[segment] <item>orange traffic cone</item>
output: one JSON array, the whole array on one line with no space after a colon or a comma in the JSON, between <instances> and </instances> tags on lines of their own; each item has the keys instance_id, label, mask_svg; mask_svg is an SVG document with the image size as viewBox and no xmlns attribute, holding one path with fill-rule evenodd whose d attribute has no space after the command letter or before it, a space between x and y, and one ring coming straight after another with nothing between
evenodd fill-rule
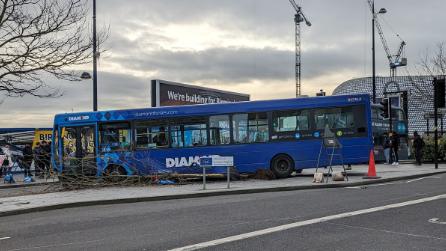
<instances>
[{"instance_id":1,"label":"orange traffic cone","mask_svg":"<svg viewBox=\"0 0 446 251\"><path fill-rule=\"evenodd\" d=\"M364 176L363 179L377 179L382 178L378 176L377 177L375 165L374 155L373 148L370 152L369 159L369 165L368 172L367 176Z\"/></svg>"}]
</instances>

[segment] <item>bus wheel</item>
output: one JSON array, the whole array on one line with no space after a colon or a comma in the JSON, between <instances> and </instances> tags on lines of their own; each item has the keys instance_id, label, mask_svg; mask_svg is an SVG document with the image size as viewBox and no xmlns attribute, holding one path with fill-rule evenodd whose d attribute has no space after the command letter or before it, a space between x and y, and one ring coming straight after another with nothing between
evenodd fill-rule
<instances>
[{"instance_id":1,"label":"bus wheel","mask_svg":"<svg viewBox=\"0 0 446 251\"><path fill-rule=\"evenodd\" d=\"M272 162L271 163L271 169L277 178L285 178L289 177L294 169L294 163L292 159L288 155L282 154L273 158Z\"/></svg>"},{"instance_id":2,"label":"bus wheel","mask_svg":"<svg viewBox=\"0 0 446 251\"><path fill-rule=\"evenodd\" d=\"M106 168L105 174L109 179L110 181L115 182L119 181L124 180L124 176L126 175L125 169L123 167L115 165L113 165Z\"/></svg>"}]
</instances>

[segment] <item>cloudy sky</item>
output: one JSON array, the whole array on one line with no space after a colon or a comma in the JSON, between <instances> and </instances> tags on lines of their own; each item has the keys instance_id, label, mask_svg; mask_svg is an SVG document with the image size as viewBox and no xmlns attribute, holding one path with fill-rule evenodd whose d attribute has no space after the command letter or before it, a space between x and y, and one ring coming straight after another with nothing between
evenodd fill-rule
<instances>
[{"instance_id":1,"label":"cloudy sky","mask_svg":"<svg viewBox=\"0 0 446 251\"><path fill-rule=\"evenodd\" d=\"M97 14L98 26L110 26L110 35L103 47L107 50L100 58L98 83L99 109L114 109L148 107L150 103L149 84L151 79L162 79L251 94L252 99L288 98L295 96L294 63L294 12L288 0L128 0L97 0ZM371 16L366 0L296 0L312 23L311 27L302 26L302 94L313 95L322 88L330 93L338 85L347 80L371 75ZM415 66L428 48L433 49L436 43L446 41L445 14L446 0L394 0L390 1L376 0L376 8L385 7L388 12L380 19L391 51L395 53L401 40L394 35L398 33L407 42L406 53L410 66L408 70L414 75ZM72 83L47 79L48 84L63 91L64 95L60 98L44 99L30 97L16 98L6 98L0 95L0 127L50 127L55 113L92 110L92 80ZM376 41L378 74L387 76L388 72L387 61L378 36ZM90 70L92 66L86 65L84 70Z\"/></svg>"}]
</instances>

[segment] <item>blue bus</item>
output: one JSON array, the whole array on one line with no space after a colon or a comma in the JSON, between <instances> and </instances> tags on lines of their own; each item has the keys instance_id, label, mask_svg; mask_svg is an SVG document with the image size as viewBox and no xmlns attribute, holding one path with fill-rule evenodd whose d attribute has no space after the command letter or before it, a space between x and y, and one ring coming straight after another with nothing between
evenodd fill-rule
<instances>
[{"instance_id":1,"label":"blue bus","mask_svg":"<svg viewBox=\"0 0 446 251\"><path fill-rule=\"evenodd\" d=\"M299 173L303 169L316 167L326 127L336 134L343 147L343 158L344 164L366 163L373 147L370 97L365 94L360 95L348 95L230 103L120 110L63 114L55 115L52 148L52 163L59 172L84 172L88 169L95 175L151 175L163 173L176 174L198 174L202 171L196 167L200 156L234 156L235 171L239 173L253 173L260 169L269 169L279 178L287 177L294 171ZM224 174L225 168L214 167L207 173ZM328 158L322 154L320 166L327 165ZM339 163L340 159L335 159L334 163Z\"/></svg>"}]
</instances>

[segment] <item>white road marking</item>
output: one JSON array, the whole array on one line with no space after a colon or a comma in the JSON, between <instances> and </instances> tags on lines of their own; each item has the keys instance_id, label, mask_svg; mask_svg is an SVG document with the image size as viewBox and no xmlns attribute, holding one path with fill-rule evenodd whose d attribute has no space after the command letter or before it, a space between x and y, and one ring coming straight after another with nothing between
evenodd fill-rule
<instances>
[{"instance_id":1,"label":"white road marking","mask_svg":"<svg viewBox=\"0 0 446 251\"><path fill-rule=\"evenodd\" d=\"M27 247L15 249L11 249L7 251L17 251L28 250L37 249L41 249L45 250L49 248L59 247L77 245L84 245L88 243L91 243L103 241L106 239L99 239L97 240L93 240L78 242L63 243L53 244L38 246Z\"/></svg>"},{"instance_id":2,"label":"white road marking","mask_svg":"<svg viewBox=\"0 0 446 251\"><path fill-rule=\"evenodd\" d=\"M430 178L431 179L438 179L442 177L432 176L434 177L423 177L411 180L409 180L405 183L410 183L412 182L421 180Z\"/></svg>"},{"instance_id":3,"label":"white road marking","mask_svg":"<svg viewBox=\"0 0 446 251\"><path fill-rule=\"evenodd\" d=\"M374 187L390 185L398 184L400 183L393 182L390 182L386 183L382 183L369 185L353 186L346 187L344 188L351 189L367 189L369 187Z\"/></svg>"},{"instance_id":4,"label":"white road marking","mask_svg":"<svg viewBox=\"0 0 446 251\"><path fill-rule=\"evenodd\" d=\"M431 223L440 224L445 224L446 226L446 222L443 222L439 221L439 218L434 218L427 220Z\"/></svg>"},{"instance_id":5,"label":"white road marking","mask_svg":"<svg viewBox=\"0 0 446 251\"><path fill-rule=\"evenodd\" d=\"M0 240L4 240L9 239L12 237L0 237Z\"/></svg>"},{"instance_id":6,"label":"white road marking","mask_svg":"<svg viewBox=\"0 0 446 251\"><path fill-rule=\"evenodd\" d=\"M210 241L172 249L169 251L188 251L200 249L219 245L227 243L241 240L282 231L288 230L294 228L310 225L343 218L365 214L391 209L412 205L418 204L431 201L442 199L446 199L446 194L439 195L410 201L409 201L381 206L377 207L349 212L317 218L283 225L260 230L237 235L227 237Z\"/></svg>"},{"instance_id":7,"label":"white road marking","mask_svg":"<svg viewBox=\"0 0 446 251\"><path fill-rule=\"evenodd\" d=\"M347 189L365 189L365 186L353 186L351 187L344 187Z\"/></svg>"},{"instance_id":8,"label":"white road marking","mask_svg":"<svg viewBox=\"0 0 446 251\"><path fill-rule=\"evenodd\" d=\"M423 238L439 240L446 240L446 238L436 237L437 236L421 235L408 233L402 232L393 231L384 229L380 229L365 227L357 226L353 226L344 224L330 223L325 223L331 225L345 227L359 229L371 231L376 231L388 233L393 234L404 235L412 237Z\"/></svg>"},{"instance_id":9,"label":"white road marking","mask_svg":"<svg viewBox=\"0 0 446 251\"><path fill-rule=\"evenodd\" d=\"M400 184L395 182L390 182L388 183L382 183L370 185L366 186L369 187L375 187L382 186L391 185Z\"/></svg>"}]
</instances>

